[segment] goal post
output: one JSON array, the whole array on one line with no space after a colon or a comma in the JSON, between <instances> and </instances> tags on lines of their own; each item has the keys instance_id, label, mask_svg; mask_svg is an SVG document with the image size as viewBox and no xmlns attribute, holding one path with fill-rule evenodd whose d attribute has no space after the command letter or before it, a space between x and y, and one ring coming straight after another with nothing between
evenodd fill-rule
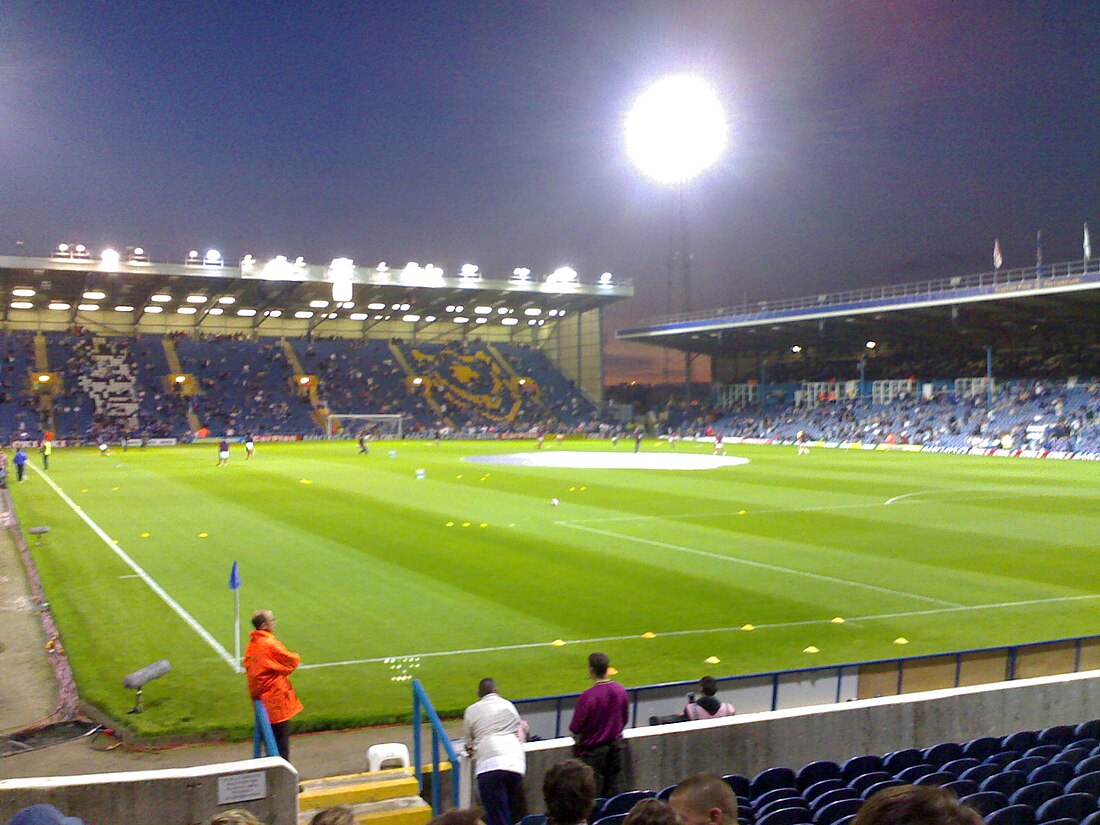
<instances>
[{"instance_id":1,"label":"goal post","mask_svg":"<svg viewBox=\"0 0 1100 825\"><path fill-rule=\"evenodd\" d=\"M330 412L325 415L325 438L330 439L340 436L341 432L345 432L349 437L356 437L361 429L366 429L384 439L402 439L404 414L369 414L335 413Z\"/></svg>"}]
</instances>

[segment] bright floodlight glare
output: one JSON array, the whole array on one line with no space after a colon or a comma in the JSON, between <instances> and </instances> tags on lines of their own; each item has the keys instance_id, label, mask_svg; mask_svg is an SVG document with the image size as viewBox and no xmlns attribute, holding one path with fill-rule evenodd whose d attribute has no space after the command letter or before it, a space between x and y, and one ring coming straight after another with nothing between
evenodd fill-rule
<instances>
[{"instance_id":1,"label":"bright floodlight glare","mask_svg":"<svg viewBox=\"0 0 1100 825\"><path fill-rule=\"evenodd\" d=\"M867 349L872 349L876 348L877 344L875 341L871 340L868 340L865 345Z\"/></svg>"},{"instance_id":2,"label":"bright floodlight glare","mask_svg":"<svg viewBox=\"0 0 1100 825\"><path fill-rule=\"evenodd\" d=\"M626 119L626 146L628 155L643 173L661 183L678 184L692 179L714 163L726 147L728 131L723 110L716 94L702 79L692 76L678 75L664 78L651 86L638 98Z\"/></svg>"}]
</instances>

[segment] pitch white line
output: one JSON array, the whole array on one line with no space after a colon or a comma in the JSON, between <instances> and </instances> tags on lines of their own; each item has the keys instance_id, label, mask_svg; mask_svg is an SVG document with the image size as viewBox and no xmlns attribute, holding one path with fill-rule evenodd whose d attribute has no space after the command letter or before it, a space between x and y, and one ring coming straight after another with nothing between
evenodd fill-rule
<instances>
[{"instance_id":1,"label":"pitch white line","mask_svg":"<svg viewBox=\"0 0 1100 825\"><path fill-rule=\"evenodd\" d=\"M641 515L599 518L579 519L568 521L559 521L554 523L566 525L580 525L594 522L598 523L653 520L657 519L666 520L687 519L734 515L737 511L731 508L720 511L665 515ZM884 506L884 502L872 502L799 508L768 508L746 511L745 515L750 516L783 513L794 513L866 508L876 508Z\"/></svg>"},{"instance_id":2,"label":"pitch white line","mask_svg":"<svg viewBox=\"0 0 1100 825\"><path fill-rule=\"evenodd\" d=\"M792 575L898 596L950 607L962 607L957 603L912 593L801 570L711 552L646 538L630 536L610 531L568 522L554 522L564 526L608 537L621 539L722 561Z\"/></svg>"},{"instance_id":3,"label":"pitch white line","mask_svg":"<svg viewBox=\"0 0 1100 825\"><path fill-rule=\"evenodd\" d=\"M96 534L99 538L181 618L189 626L232 668L237 672L237 663L231 654L195 619L177 602L141 567L113 540L44 472L29 461L27 463Z\"/></svg>"},{"instance_id":4,"label":"pitch white line","mask_svg":"<svg viewBox=\"0 0 1100 825\"><path fill-rule=\"evenodd\" d=\"M1035 605L1100 599L1100 594L1083 595L972 605L964 605L923 610L846 617L846 623L894 619L918 616L1031 606ZM314 669L354 665L391 663L395 660L422 658L438 658L470 654L550 647L551 642L539 642L439 651L424 652L300 665L299 670ZM705 628L655 632L657 638L742 631L741 625L727 627ZM643 638L638 634L563 640L562 646L585 645L607 642L639 640ZM832 619L815 619L755 625L753 631L804 626L833 624Z\"/></svg>"}]
</instances>

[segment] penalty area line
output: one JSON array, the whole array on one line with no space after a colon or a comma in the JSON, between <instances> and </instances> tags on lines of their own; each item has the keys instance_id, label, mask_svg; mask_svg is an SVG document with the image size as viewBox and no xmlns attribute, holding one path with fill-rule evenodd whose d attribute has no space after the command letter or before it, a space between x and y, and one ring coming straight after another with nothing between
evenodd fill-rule
<instances>
[{"instance_id":1,"label":"penalty area line","mask_svg":"<svg viewBox=\"0 0 1100 825\"><path fill-rule=\"evenodd\" d=\"M388 664L397 660L452 657L480 653L489 653L560 646L592 645L597 643L639 640L646 638L638 634L631 634L563 640L558 645L548 642L521 643L507 645L413 653L299 665L299 670L317 669L366 664ZM922 610L864 615L845 618L845 624L932 615L990 610L1100 599L1100 594L1081 595L970 605L963 605ZM656 632L653 637L659 638L734 632L746 632L743 626L718 627ZM755 625L752 631L834 624L834 619L813 619Z\"/></svg>"},{"instance_id":2,"label":"penalty area line","mask_svg":"<svg viewBox=\"0 0 1100 825\"><path fill-rule=\"evenodd\" d=\"M44 472L28 460L27 463L58 495L129 568L141 579L190 627L218 654L220 658L236 672L238 668L233 656L190 614L174 599L139 565L94 521Z\"/></svg>"}]
</instances>

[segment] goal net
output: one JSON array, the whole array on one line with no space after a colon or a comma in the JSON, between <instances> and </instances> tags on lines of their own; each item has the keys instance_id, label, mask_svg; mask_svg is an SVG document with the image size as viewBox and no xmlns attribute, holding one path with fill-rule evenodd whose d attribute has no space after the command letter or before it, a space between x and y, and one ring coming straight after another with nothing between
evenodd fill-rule
<instances>
[{"instance_id":1,"label":"goal net","mask_svg":"<svg viewBox=\"0 0 1100 825\"><path fill-rule=\"evenodd\" d=\"M379 439L403 439L403 414L357 414L327 413L326 418L326 438L357 438L363 434Z\"/></svg>"}]
</instances>

